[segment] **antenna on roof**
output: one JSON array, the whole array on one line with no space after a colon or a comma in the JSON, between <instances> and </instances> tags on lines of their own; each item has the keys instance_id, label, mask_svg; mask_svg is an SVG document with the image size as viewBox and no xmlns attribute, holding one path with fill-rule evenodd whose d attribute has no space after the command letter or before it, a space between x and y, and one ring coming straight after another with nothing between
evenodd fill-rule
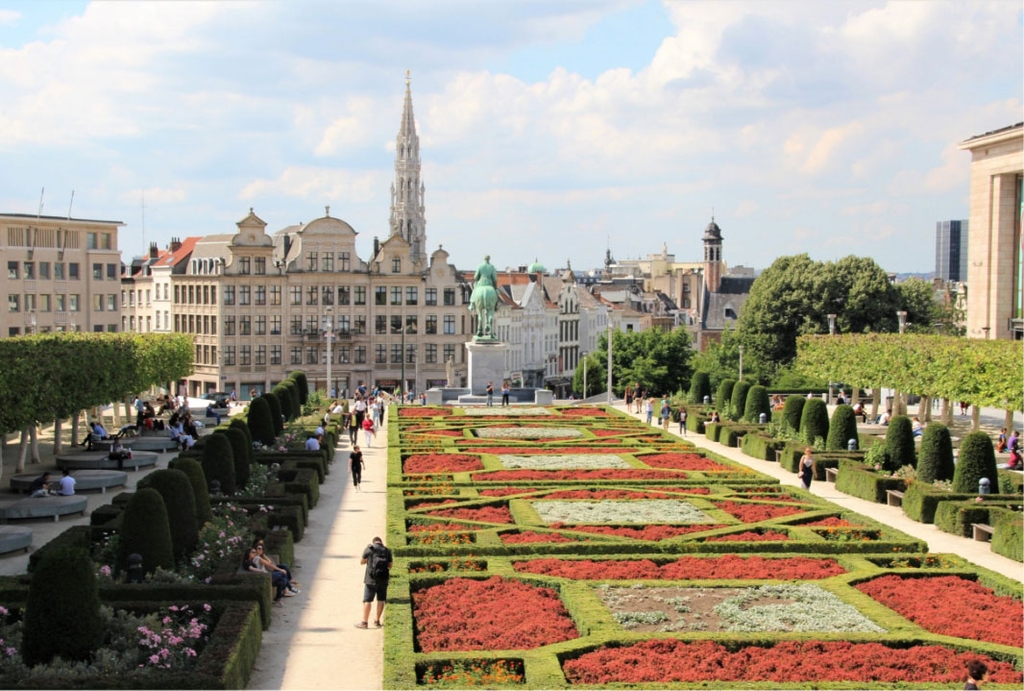
<instances>
[{"instance_id":1,"label":"antenna on roof","mask_svg":"<svg viewBox=\"0 0 1024 691\"><path fill-rule=\"evenodd\" d=\"M142 245L144 249L147 245L146 244L145 229L145 208L144 191L142 191L141 196L141 203L142 225Z\"/></svg>"},{"instance_id":2,"label":"antenna on roof","mask_svg":"<svg viewBox=\"0 0 1024 691\"><path fill-rule=\"evenodd\" d=\"M71 196L69 204L69 209L68 213L67 218L70 222L72 215L72 209L74 197L74 190L71 191Z\"/></svg>"},{"instance_id":3,"label":"antenna on roof","mask_svg":"<svg viewBox=\"0 0 1024 691\"><path fill-rule=\"evenodd\" d=\"M37 214L37 223L41 217L41 213L43 209L43 199L45 191L45 187L41 188L40 200L38 209Z\"/></svg>"}]
</instances>

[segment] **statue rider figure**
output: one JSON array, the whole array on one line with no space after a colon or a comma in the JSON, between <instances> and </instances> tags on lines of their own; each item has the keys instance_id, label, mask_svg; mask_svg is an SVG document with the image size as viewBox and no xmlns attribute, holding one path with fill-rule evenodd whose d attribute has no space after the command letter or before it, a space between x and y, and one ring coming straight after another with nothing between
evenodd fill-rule
<instances>
[{"instance_id":1,"label":"statue rider figure","mask_svg":"<svg viewBox=\"0 0 1024 691\"><path fill-rule=\"evenodd\" d=\"M497 271L490 262L490 258L488 254L476 270L474 277L474 286L470 300L470 309L477 313L477 328L474 341L484 340L489 341L495 340L493 329L494 314L497 302Z\"/></svg>"}]
</instances>

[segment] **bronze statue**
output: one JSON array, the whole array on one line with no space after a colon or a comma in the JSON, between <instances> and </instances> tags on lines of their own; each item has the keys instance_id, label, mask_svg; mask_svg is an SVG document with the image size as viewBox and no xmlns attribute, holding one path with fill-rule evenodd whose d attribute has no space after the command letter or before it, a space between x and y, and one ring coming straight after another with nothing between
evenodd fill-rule
<instances>
[{"instance_id":1,"label":"bronze statue","mask_svg":"<svg viewBox=\"0 0 1024 691\"><path fill-rule=\"evenodd\" d=\"M470 310L476 312L477 318L477 327L474 341L489 341L496 340L493 328L494 314L497 302L497 273L491 262L488 254L476 270L474 278L474 286L470 300Z\"/></svg>"}]
</instances>

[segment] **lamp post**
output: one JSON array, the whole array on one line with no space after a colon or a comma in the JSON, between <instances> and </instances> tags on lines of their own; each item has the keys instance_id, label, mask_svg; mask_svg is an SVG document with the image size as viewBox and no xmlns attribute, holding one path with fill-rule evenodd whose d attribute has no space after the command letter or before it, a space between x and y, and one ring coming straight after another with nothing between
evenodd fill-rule
<instances>
[{"instance_id":1,"label":"lamp post","mask_svg":"<svg viewBox=\"0 0 1024 691\"><path fill-rule=\"evenodd\" d=\"M897 389L894 393L894 414L905 414L906 410L905 410L902 398L902 393ZM898 310L897 313L899 334L901 335L905 334L907 311L905 310Z\"/></svg>"},{"instance_id":2,"label":"lamp post","mask_svg":"<svg viewBox=\"0 0 1024 691\"><path fill-rule=\"evenodd\" d=\"M607 401L608 405L611 405L613 400L612 383L612 358L613 336L613 329L611 320L609 317L608 324L608 337L607 370Z\"/></svg>"},{"instance_id":3,"label":"lamp post","mask_svg":"<svg viewBox=\"0 0 1024 691\"><path fill-rule=\"evenodd\" d=\"M326 353L326 372L327 376L326 393L330 398L331 386L331 371L333 355L332 351L333 329L333 310L331 306L326 306L326 315L324 319L324 330Z\"/></svg>"},{"instance_id":4,"label":"lamp post","mask_svg":"<svg viewBox=\"0 0 1024 691\"><path fill-rule=\"evenodd\" d=\"M902 335L905 333L907 311L903 310L898 310L897 312L899 333Z\"/></svg>"},{"instance_id":5,"label":"lamp post","mask_svg":"<svg viewBox=\"0 0 1024 691\"><path fill-rule=\"evenodd\" d=\"M582 353L584 369L583 386L583 390L582 397L584 401L587 397L588 392L587 387L587 352Z\"/></svg>"},{"instance_id":6,"label":"lamp post","mask_svg":"<svg viewBox=\"0 0 1024 691\"><path fill-rule=\"evenodd\" d=\"M830 336L835 336L836 324L836 320L837 314L831 313L827 315L829 327L829 332ZM833 398L833 383L830 378L828 390L828 404L831 405Z\"/></svg>"},{"instance_id":7,"label":"lamp post","mask_svg":"<svg viewBox=\"0 0 1024 691\"><path fill-rule=\"evenodd\" d=\"M743 379L743 346L739 344L738 348L739 356L739 380L742 381Z\"/></svg>"}]
</instances>

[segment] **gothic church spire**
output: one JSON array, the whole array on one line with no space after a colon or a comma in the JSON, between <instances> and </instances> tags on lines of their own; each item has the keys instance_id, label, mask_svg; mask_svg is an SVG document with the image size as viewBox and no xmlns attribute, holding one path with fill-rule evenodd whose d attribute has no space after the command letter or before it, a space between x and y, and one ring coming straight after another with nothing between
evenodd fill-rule
<instances>
[{"instance_id":1,"label":"gothic church spire","mask_svg":"<svg viewBox=\"0 0 1024 691\"><path fill-rule=\"evenodd\" d=\"M409 71L407 71L405 96L400 127L396 140L395 179L391 186L390 235L400 235L411 245L411 253L414 260L426 260L425 210L424 203L425 187L420 179L421 165L419 153L419 140L416 130L412 102Z\"/></svg>"}]
</instances>

